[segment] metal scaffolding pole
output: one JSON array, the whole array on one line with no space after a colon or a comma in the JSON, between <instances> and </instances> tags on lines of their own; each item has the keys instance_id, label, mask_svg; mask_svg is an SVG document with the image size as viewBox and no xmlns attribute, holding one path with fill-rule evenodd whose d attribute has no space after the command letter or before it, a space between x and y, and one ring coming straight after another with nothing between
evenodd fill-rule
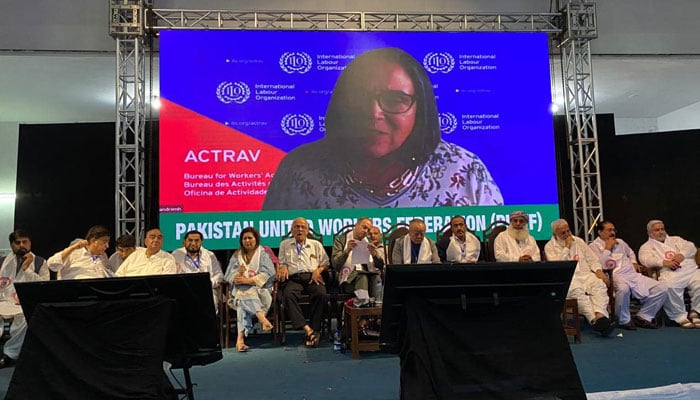
<instances>
[{"instance_id":1,"label":"metal scaffolding pole","mask_svg":"<svg viewBox=\"0 0 700 400\"><path fill-rule=\"evenodd\" d=\"M572 226L574 234L590 241L595 238L595 226L603 217L602 194L599 166L598 143L591 59L590 40L597 38L596 14L595 3L583 2L571 2L565 6L564 12L566 25L560 39L560 45L567 126L567 135L572 178L572 189L574 220Z\"/></svg>"},{"instance_id":2,"label":"metal scaffolding pole","mask_svg":"<svg viewBox=\"0 0 700 400\"><path fill-rule=\"evenodd\" d=\"M142 237L145 217L144 180L145 95L144 18L145 5L139 0L110 0L110 35L116 39L116 114L117 112L115 143L116 152L115 161L116 172L115 177L115 237L124 234L131 234L138 239Z\"/></svg>"}]
</instances>

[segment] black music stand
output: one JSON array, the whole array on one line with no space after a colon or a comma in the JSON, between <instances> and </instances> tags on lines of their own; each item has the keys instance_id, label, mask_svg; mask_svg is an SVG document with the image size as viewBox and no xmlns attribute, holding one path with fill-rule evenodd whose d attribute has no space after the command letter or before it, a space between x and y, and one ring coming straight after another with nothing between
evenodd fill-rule
<instances>
[{"instance_id":1,"label":"black music stand","mask_svg":"<svg viewBox=\"0 0 700 400\"><path fill-rule=\"evenodd\" d=\"M146 353L159 350L148 339L161 344L158 363L162 372L162 361L168 361L175 368L183 368L186 384L184 389L175 391L176 394L186 394L189 399L194 398L189 368L195 365L206 365L222 359L209 273L162 275L119 278L54 281L19 283L15 285L26 318L29 324L28 334L17 364L15 375L25 366L27 370L29 379L19 380L25 384L38 384L41 377L35 373L31 362L22 364L25 353L31 354L33 324L33 315L37 312L41 315L42 308L51 307L54 315L59 311L69 309L66 328L69 332L71 324L88 326L87 333L98 338L85 338L85 342L94 344L94 348L114 346L117 350L107 354L118 354L123 347L131 348L143 345ZM114 314L112 318L93 330L89 319L103 321L105 312ZM138 332L142 325L152 323L154 319L160 319L159 323L151 326L147 332ZM52 347L41 351L51 353L57 347ZM126 314L123 321L115 322L121 318L119 313ZM15 380L14 376L7 394L9 395ZM128 389L130 382L124 381L122 386ZM130 339L130 343L124 343L123 338ZM134 318L128 319L133 314L139 314ZM124 331L114 334L115 329ZM80 345L73 343L74 349ZM151 314L143 314L151 310Z\"/></svg>"},{"instance_id":2,"label":"black music stand","mask_svg":"<svg viewBox=\"0 0 700 400\"><path fill-rule=\"evenodd\" d=\"M446 265L389 265L386 270L380 343L383 349L399 353L401 365L401 399L586 399L561 321L561 313L576 261L542 263L486 263Z\"/></svg>"}]
</instances>

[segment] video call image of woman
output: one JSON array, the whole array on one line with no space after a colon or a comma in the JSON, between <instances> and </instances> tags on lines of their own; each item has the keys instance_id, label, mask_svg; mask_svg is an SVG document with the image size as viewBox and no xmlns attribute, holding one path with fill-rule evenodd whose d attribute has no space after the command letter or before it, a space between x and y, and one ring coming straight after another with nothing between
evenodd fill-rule
<instances>
[{"instance_id":1,"label":"video call image of woman","mask_svg":"<svg viewBox=\"0 0 700 400\"><path fill-rule=\"evenodd\" d=\"M382 48L365 52L352 61L344 70L336 83L325 117L326 135L323 139L296 148L283 159L269 187L263 206L264 210L287 209L461 206L478 205L502 205L504 201L500 190L486 167L477 155L457 145L442 140L438 114L432 84L422 65L409 54L398 48Z\"/></svg>"}]
</instances>

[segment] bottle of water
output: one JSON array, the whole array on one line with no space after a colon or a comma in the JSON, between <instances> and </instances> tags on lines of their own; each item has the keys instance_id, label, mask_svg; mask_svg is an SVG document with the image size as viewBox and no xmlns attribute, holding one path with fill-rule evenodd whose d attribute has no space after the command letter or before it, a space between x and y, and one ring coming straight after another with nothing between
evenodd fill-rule
<instances>
[{"instance_id":1,"label":"bottle of water","mask_svg":"<svg viewBox=\"0 0 700 400\"><path fill-rule=\"evenodd\" d=\"M336 329L333 336L333 351L335 352L339 352L341 351L341 347L340 332L338 328L336 328Z\"/></svg>"},{"instance_id":2,"label":"bottle of water","mask_svg":"<svg viewBox=\"0 0 700 400\"><path fill-rule=\"evenodd\" d=\"M383 286L382 282L380 278L377 278L375 290L375 299L378 306L382 304L383 298Z\"/></svg>"}]
</instances>

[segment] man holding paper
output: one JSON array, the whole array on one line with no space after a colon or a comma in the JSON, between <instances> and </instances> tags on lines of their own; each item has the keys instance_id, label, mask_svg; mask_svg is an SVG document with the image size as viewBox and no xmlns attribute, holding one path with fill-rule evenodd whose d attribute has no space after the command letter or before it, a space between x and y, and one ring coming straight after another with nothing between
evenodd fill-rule
<instances>
[{"instance_id":1,"label":"man holding paper","mask_svg":"<svg viewBox=\"0 0 700 400\"><path fill-rule=\"evenodd\" d=\"M376 246L369 241L367 236L373 224L369 218L361 217L356 223L354 229L345 235L341 235L335 238L332 251L332 265L339 273L340 290L344 293L354 294L359 298L376 297L375 289L379 273L384 264Z\"/></svg>"}]
</instances>

